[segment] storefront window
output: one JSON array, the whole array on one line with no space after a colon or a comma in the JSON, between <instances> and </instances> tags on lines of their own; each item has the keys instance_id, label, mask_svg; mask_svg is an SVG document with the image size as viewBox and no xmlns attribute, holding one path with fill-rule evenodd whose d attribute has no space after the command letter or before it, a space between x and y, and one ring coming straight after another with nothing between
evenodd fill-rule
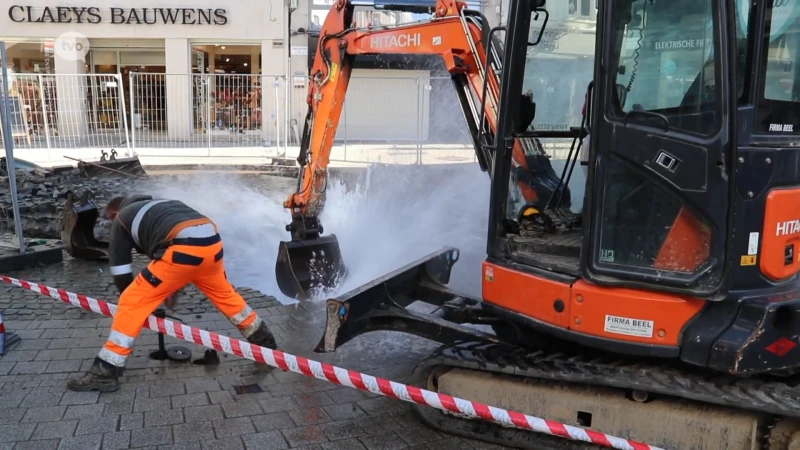
<instances>
[{"instance_id":1,"label":"storefront window","mask_svg":"<svg viewBox=\"0 0 800 450\"><path fill-rule=\"evenodd\" d=\"M53 40L23 40L12 38L0 38L6 42L8 54L8 61L9 67L17 73L27 74L40 73L54 73Z\"/></svg>"},{"instance_id":2,"label":"storefront window","mask_svg":"<svg viewBox=\"0 0 800 450\"><path fill-rule=\"evenodd\" d=\"M209 130L213 133L228 133L235 132L244 134L261 130L261 103L262 99L261 88L261 44L244 45L240 44L221 44L205 45L197 44L192 46L194 82L194 102L196 131Z\"/></svg>"}]
</instances>

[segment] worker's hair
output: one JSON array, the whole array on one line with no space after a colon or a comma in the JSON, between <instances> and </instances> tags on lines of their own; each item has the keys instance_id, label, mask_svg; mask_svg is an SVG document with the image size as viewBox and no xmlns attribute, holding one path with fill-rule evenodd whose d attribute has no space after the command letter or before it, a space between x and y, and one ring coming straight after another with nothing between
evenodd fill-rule
<instances>
[{"instance_id":1,"label":"worker's hair","mask_svg":"<svg viewBox=\"0 0 800 450\"><path fill-rule=\"evenodd\" d=\"M126 197L124 196L116 196L111 198L107 205L106 210L106 216L110 212L114 212L114 213L118 212L122 203Z\"/></svg>"}]
</instances>

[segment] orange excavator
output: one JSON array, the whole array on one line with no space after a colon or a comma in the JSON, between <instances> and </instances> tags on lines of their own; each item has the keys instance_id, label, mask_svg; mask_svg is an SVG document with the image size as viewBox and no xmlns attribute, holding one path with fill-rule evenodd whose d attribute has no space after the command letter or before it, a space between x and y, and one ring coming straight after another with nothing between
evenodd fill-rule
<instances>
[{"instance_id":1,"label":"orange excavator","mask_svg":"<svg viewBox=\"0 0 800 450\"><path fill-rule=\"evenodd\" d=\"M324 202L327 163L355 55L391 53L440 55L450 72L481 168L492 177L486 257L481 269L482 298L473 298L448 289L450 272L460 252L448 246L326 302L326 329L315 351L329 353L368 332L385 330L409 333L442 345L412 371L410 385L673 449L800 449L800 214L800 68L800 2L780 0L597 0L594 62L581 123L562 131L536 130L536 99L526 88L526 80L548 67L536 54L550 16L568 14L565 4L548 5L542 0L509 0L508 25L491 27L483 15L454 0L425 5L404 0L380 4L365 0L338 0L322 26L308 97L309 107L299 161L302 167L297 192L285 202L292 213L292 241L282 243L276 271L283 294L303 300L347 275L335 236L324 236L318 217ZM590 449L594 446L489 424L421 406L414 409L424 422L441 431L519 448L552 449ZM353 25L357 5L433 15L427 22L364 31ZM547 139L572 140L559 177L538 142ZM570 189L583 184L583 205L572 204ZM579 160L585 162L586 180L572 179Z\"/></svg>"}]
</instances>

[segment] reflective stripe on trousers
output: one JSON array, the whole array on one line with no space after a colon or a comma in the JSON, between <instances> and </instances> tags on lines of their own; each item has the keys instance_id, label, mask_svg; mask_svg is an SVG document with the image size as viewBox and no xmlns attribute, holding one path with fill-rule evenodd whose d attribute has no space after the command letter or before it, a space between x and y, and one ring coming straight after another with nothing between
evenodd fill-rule
<instances>
[{"instance_id":1,"label":"reflective stripe on trousers","mask_svg":"<svg viewBox=\"0 0 800 450\"><path fill-rule=\"evenodd\" d=\"M112 328L106 343L99 353L98 357L112 365L119 367L124 367L131 352L136 338L117 331Z\"/></svg>"}]
</instances>

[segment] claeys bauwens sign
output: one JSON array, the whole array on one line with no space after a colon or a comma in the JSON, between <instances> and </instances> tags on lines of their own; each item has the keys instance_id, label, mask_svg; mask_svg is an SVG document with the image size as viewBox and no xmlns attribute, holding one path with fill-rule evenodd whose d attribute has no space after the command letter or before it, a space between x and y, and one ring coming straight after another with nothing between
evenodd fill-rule
<instances>
[{"instance_id":1,"label":"claeys bauwens sign","mask_svg":"<svg viewBox=\"0 0 800 450\"><path fill-rule=\"evenodd\" d=\"M38 7L19 5L9 6L8 13L10 20L17 23L78 24L97 24L101 23L151 25L161 24L190 25L226 25L228 21L226 9L216 8L128 8L113 7L106 9L95 7L65 6L52 6Z\"/></svg>"},{"instance_id":2,"label":"claeys bauwens sign","mask_svg":"<svg viewBox=\"0 0 800 450\"><path fill-rule=\"evenodd\" d=\"M782 35L786 30L796 20L800 11L800 1L796 0L774 0L771 15L770 41L773 41ZM738 4L737 10L743 33L747 34L751 0L737 0Z\"/></svg>"}]
</instances>

